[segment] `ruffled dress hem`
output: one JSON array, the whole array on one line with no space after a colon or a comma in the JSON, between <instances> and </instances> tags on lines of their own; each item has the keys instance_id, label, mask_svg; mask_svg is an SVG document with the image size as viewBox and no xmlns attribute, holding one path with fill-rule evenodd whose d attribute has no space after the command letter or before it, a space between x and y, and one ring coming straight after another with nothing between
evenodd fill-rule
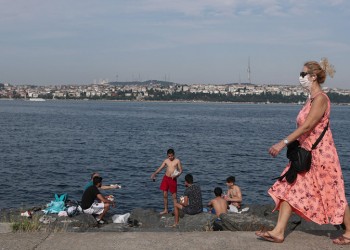
<instances>
[{"instance_id":1,"label":"ruffled dress hem","mask_svg":"<svg viewBox=\"0 0 350 250\"><path fill-rule=\"evenodd\" d=\"M275 206L272 212L279 211L281 202L286 201L291 207L293 212L302 218L306 221L311 221L319 225L329 224L336 225L340 225L344 222L343 221L339 222L330 222L332 221L328 219L328 222L322 222L314 220L308 217L299 210L294 207L293 206L293 205L288 202L288 201L281 198L276 197L273 193L269 192L268 193L274 201L275 202ZM345 214L345 210L348 205L348 203L345 203L343 207L344 214Z\"/></svg>"}]
</instances>

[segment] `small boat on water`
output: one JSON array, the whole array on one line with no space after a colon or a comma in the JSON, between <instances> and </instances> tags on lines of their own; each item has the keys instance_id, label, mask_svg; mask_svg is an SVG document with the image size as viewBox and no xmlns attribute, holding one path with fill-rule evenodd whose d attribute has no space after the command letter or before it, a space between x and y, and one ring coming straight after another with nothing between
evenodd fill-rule
<instances>
[{"instance_id":1,"label":"small boat on water","mask_svg":"<svg viewBox=\"0 0 350 250\"><path fill-rule=\"evenodd\" d=\"M41 98L29 98L28 101L45 101L45 99Z\"/></svg>"}]
</instances>

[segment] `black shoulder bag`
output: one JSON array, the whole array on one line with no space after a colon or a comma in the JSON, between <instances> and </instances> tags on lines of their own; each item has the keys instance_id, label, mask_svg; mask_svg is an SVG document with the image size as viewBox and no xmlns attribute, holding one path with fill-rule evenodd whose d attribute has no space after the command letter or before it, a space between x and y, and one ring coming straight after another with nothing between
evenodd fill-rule
<instances>
[{"instance_id":1,"label":"black shoulder bag","mask_svg":"<svg viewBox=\"0 0 350 250\"><path fill-rule=\"evenodd\" d=\"M284 178L286 178L287 182L291 184L296 180L298 172L299 173L304 173L309 171L311 167L312 155L311 151L317 147L317 146L322 139L328 128L329 123L327 123L327 124L320 136L312 146L311 150L307 150L300 146L300 144L298 140L296 140L291 143L287 146L287 158L289 159L290 163L290 167L288 171L283 175L277 178L280 182Z\"/></svg>"}]
</instances>

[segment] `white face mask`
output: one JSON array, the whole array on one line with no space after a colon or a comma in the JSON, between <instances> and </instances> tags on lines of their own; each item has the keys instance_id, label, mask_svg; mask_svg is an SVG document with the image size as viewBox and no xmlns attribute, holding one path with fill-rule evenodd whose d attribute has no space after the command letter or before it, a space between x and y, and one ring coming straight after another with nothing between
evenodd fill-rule
<instances>
[{"instance_id":1,"label":"white face mask","mask_svg":"<svg viewBox=\"0 0 350 250\"><path fill-rule=\"evenodd\" d=\"M311 84L312 84L309 80L307 76L304 77L300 76L299 79L300 85L305 89L309 91L311 90Z\"/></svg>"}]
</instances>

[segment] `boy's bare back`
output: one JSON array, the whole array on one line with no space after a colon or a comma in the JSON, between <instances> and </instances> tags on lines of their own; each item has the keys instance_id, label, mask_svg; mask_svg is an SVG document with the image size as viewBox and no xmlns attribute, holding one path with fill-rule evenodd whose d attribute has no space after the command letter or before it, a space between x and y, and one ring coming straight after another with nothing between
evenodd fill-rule
<instances>
[{"instance_id":1,"label":"boy's bare back","mask_svg":"<svg viewBox=\"0 0 350 250\"><path fill-rule=\"evenodd\" d=\"M221 197L215 197L210 203L210 204L215 210L216 215L219 216L221 215L219 214L227 213L227 201Z\"/></svg>"}]
</instances>

